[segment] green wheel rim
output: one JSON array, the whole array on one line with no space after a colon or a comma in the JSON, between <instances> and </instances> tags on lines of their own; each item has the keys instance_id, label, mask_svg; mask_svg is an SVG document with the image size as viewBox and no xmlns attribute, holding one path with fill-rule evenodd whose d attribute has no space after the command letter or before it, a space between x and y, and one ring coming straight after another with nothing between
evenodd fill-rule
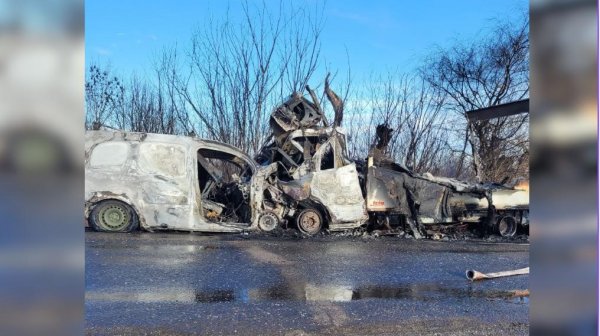
<instances>
[{"instance_id":1,"label":"green wheel rim","mask_svg":"<svg viewBox=\"0 0 600 336\"><path fill-rule=\"evenodd\" d=\"M125 207L118 205L112 204L103 207L99 212L98 217L100 225L105 229L112 230L112 231L125 229L129 224L131 219L129 213Z\"/></svg>"}]
</instances>

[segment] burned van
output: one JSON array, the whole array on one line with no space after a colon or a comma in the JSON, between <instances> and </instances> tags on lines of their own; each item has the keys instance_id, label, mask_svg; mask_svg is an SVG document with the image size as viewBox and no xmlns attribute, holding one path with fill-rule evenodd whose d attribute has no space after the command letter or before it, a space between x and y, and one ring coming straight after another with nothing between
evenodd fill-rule
<instances>
[{"instance_id":1,"label":"burned van","mask_svg":"<svg viewBox=\"0 0 600 336\"><path fill-rule=\"evenodd\" d=\"M257 169L254 161L238 149L223 143L182 136L111 131L87 131L85 137L85 217L92 228L99 231L126 232L140 228L152 231L168 229L175 230L217 232L234 232L257 229L258 216L250 207L252 179Z\"/></svg>"},{"instance_id":2,"label":"burned van","mask_svg":"<svg viewBox=\"0 0 600 336\"><path fill-rule=\"evenodd\" d=\"M292 223L302 234L315 235L323 230L334 231L342 231L360 228L368 219L367 213L356 164L347 158L345 146L345 134L341 128L325 127L291 131L283 133L264 146L255 159L261 165L262 187L265 191L261 196L256 198L255 208L273 212L282 224Z\"/></svg>"},{"instance_id":3,"label":"burned van","mask_svg":"<svg viewBox=\"0 0 600 336\"><path fill-rule=\"evenodd\" d=\"M335 93L327 91L327 82L325 92L335 112L333 125L329 124L316 95L308 88L312 101L296 92L272 111L270 120L271 134L255 157L262 170L261 188L254 207L269 212L282 223L295 218L297 228L305 234L314 235L325 229L332 231L374 229L381 230L411 232L415 238L425 237L441 227L464 227L464 223L477 230L512 238L520 227L528 227L528 191L495 184L470 183L450 178L418 173L391 159L387 149L394 130L383 124L377 126L375 140L365 160L353 160L348 156L346 133L340 126L343 115L343 104Z\"/></svg>"}]
</instances>

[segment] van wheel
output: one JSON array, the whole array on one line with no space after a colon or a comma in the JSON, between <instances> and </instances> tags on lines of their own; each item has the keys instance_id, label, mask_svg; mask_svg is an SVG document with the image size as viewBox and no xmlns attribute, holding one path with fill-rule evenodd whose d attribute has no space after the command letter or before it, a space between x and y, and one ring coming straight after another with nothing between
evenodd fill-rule
<instances>
[{"instance_id":1,"label":"van wheel","mask_svg":"<svg viewBox=\"0 0 600 336\"><path fill-rule=\"evenodd\" d=\"M320 232L323 226L323 221L320 212L314 209L309 208L301 211L296 218L296 223L299 230L303 233L310 236L314 235Z\"/></svg>"},{"instance_id":2,"label":"van wheel","mask_svg":"<svg viewBox=\"0 0 600 336\"><path fill-rule=\"evenodd\" d=\"M104 232L130 232L136 230L140 224L136 213L129 205L123 202L114 200L106 200L96 204L90 215L90 223L94 230Z\"/></svg>"},{"instance_id":3,"label":"van wheel","mask_svg":"<svg viewBox=\"0 0 600 336\"><path fill-rule=\"evenodd\" d=\"M261 230L265 232L272 232L276 230L279 226L279 220L277 216L273 213L271 212L264 212L259 218L258 225Z\"/></svg>"}]
</instances>

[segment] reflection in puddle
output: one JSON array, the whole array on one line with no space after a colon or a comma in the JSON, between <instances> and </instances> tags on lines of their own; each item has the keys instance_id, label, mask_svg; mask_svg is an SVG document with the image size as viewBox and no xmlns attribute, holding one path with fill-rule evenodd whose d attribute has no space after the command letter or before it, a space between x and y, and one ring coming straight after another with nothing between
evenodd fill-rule
<instances>
[{"instance_id":1,"label":"reflection in puddle","mask_svg":"<svg viewBox=\"0 0 600 336\"><path fill-rule=\"evenodd\" d=\"M449 288L436 285L420 284L404 286L365 286L353 288L348 286L319 286L312 284L298 284L293 286L289 285L283 285L271 287L234 290L229 289L209 290L195 290L190 288L148 289L138 293L126 292L115 292L111 293L99 292L86 292L86 301L120 301L152 303L157 302L200 303L233 302L292 301L319 301L342 302L370 299L385 299L431 301L449 298L478 298L496 300L506 300L510 302L521 304L529 304L529 296L515 295L515 291L497 290L474 290L467 288Z\"/></svg>"},{"instance_id":2,"label":"reflection in puddle","mask_svg":"<svg viewBox=\"0 0 600 336\"><path fill-rule=\"evenodd\" d=\"M192 244L170 245L158 245L154 244L142 245L125 245L111 242L109 243L90 243L86 245L86 249L106 249L110 250L127 249L138 250L144 252L150 252L156 254L166 253L181 254L185 254L199 252L209 250L214 250L223 249L223 246L211 244L204 245Z\"/></svg>"}]
</instances>

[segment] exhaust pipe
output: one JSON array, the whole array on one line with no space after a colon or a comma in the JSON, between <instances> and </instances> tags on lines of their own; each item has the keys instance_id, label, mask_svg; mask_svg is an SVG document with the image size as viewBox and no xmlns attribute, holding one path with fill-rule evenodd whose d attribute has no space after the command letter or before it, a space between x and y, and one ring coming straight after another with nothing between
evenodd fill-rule
<instances>
[{"instance_id":1,"label":"exhaust pipe","mask_svg":"<svg viewBox=\"0 0 600 336\"><path fill-rule=\"evenodd\" d=\"M467 279L472 281L479 280L496 278L516 275L529 274L529 267L521 269L491 273L482 273L475 270L467 270L466 275Z\"/></svg>"}]
</instances>

